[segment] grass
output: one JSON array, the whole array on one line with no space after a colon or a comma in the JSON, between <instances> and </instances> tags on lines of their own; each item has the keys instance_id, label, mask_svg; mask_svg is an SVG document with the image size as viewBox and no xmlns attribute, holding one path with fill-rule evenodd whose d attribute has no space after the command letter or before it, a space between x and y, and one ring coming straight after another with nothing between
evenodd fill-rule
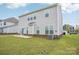
<instances>
[{"instance_id":1,"label":"grass","mask_svg":"<svg viewBox=\"0 0 79 59\"><path fill-rule=\"evenodd\" d=\"M15 36L9 35L0 35L0 55L78 55L79 53L79 35L66 35L60 38L61 39L53 40L49 40L44 38L34 37L29 39L23 38L13 37Z\"/></svg>"}]
</instances>

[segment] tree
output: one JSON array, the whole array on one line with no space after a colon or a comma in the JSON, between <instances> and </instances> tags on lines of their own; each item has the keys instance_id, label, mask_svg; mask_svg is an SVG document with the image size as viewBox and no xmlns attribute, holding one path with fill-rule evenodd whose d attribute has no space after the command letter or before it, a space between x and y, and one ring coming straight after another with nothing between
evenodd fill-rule
<instances>
[{"instance_id":1,"label":"tree","mask_svg":"<svg viewBox=\"0 0 79 59\"><path fill-rule=\"evenodd\" d=\"M79 29L75 29L75 32L78 33L79 33Z\"/></svg>"}]
</instances>

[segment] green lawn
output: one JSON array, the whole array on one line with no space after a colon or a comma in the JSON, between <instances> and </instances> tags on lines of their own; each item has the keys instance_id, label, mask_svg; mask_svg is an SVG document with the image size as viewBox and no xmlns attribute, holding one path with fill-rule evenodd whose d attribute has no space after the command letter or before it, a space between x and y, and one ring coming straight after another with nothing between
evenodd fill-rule
<instances>
[{"instance_id":1,"label":"green lawn","mask_svg":"<svg viewBox=\"0 0 79 59\"><path fill-rule=\"evenodd\" d=\"M22 55L26 55L24 54L29 55L42 55L40 54L45 55L43 54L48 55L53 55L51 54L55 55L59 55L66 54L67 55L72 54L76 55L74 54L79 54L79 35L66 35L60 38L61 39L53 40L49 40L44 38L34 37L32 39L20 38L9 35L0 35L0 54L3 55L18 55L16 54Z\"/></svg>"}]
</instances>

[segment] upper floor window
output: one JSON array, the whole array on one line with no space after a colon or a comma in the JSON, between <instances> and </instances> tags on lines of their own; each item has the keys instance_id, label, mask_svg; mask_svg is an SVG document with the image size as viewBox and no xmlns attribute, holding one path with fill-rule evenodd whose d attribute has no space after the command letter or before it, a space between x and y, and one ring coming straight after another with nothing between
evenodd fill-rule
<instances>
[{"instance_id":1,"label":"upper floor window","mask_svg":"<svg viewBox=\"0 0 79 59\"><path fill-rule=\"evenodd\" d=\"M36 16L32 16L34 17L30 17L29 16L28 21L31 20L35 20L36 18Z\"/></svg>"},{"instance_id":2,"label":"upper floor window","mask_svg":"<svg viewBox=\"0 0 79 59\"><path fill-rule=\"evenodd\" d=\"M34 19L36 19L36 16L34 16Z\"/></svg>"},{"instance_id":3,"label":"upper floor window","mask_svg":"<svg viewBox=\"0 0 79 59\"><path fill-rule=\"evenodd\" d=\"M32 16L30 19L32 20Z\"/></svg>"},{"instance_id":4,"label":"upper floor window","mask_svg":"<svg viewBox=\"0 0 79 59\"><path fill-rule=\"evenodd\" d=\"M28 17L28 22L30 20Z\"/></svg>"},{"instance_id":5,"label":"upper floor window","mask_svg":"<svg viewBox=\"0 0 79 59\"><path fill-rule=\"evenodd\" d=\"M50 15L47 13L46 12L45 17L48 17Z\"/></svg>"}]
</instances>

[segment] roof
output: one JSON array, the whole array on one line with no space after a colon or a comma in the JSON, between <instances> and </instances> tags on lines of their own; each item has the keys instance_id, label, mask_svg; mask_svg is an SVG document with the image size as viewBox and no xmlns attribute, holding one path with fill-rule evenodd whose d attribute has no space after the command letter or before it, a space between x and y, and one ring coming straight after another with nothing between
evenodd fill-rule
<instances>
[{"instance_id":1,"label":"roof","mask_svg":"<svg viewBox=\"0 0 79 59\"><path fill-rule=\"evenodd\" d=\"M19 22L18 21L15 17L11 17L11 18L4 19L3 21L15 23Z\"/></svg>"},{"instance_id":2,"label":"roof","mask_svg":"<svg viewBox=\"0 0 79 59\"><path fill-rule=\"evenodd\" d=\"M18 17L21 17L31 14L41 11L47 9L58 6L58 3L56 3L52 5L45 8L40 9L29 13L24 14Z\"/></svg>"},{"instance_id":3,"label":"roof","mask_svg":"<svg viewBox=\"0 0 79 59\"><path fill-rule=\"evenodd\" d=\"M14 17L10 17L12 18L8 18L6 19L0 20L1 22L5 21L3 22L9 22L14 23L14 25L6 26L4 26L0 27L0 29L10 27L14 26L18 24L18 19Z\"/></svg>"},{"instance_id":4,"label":"roof","mask_svg":"<svg viewBox=\"0 0 79 59\"><path fill-rule=\"evenodd\" d=\"M1 20L0 20L1 23L3 21Z\"/></svg>"}]
</instances>

